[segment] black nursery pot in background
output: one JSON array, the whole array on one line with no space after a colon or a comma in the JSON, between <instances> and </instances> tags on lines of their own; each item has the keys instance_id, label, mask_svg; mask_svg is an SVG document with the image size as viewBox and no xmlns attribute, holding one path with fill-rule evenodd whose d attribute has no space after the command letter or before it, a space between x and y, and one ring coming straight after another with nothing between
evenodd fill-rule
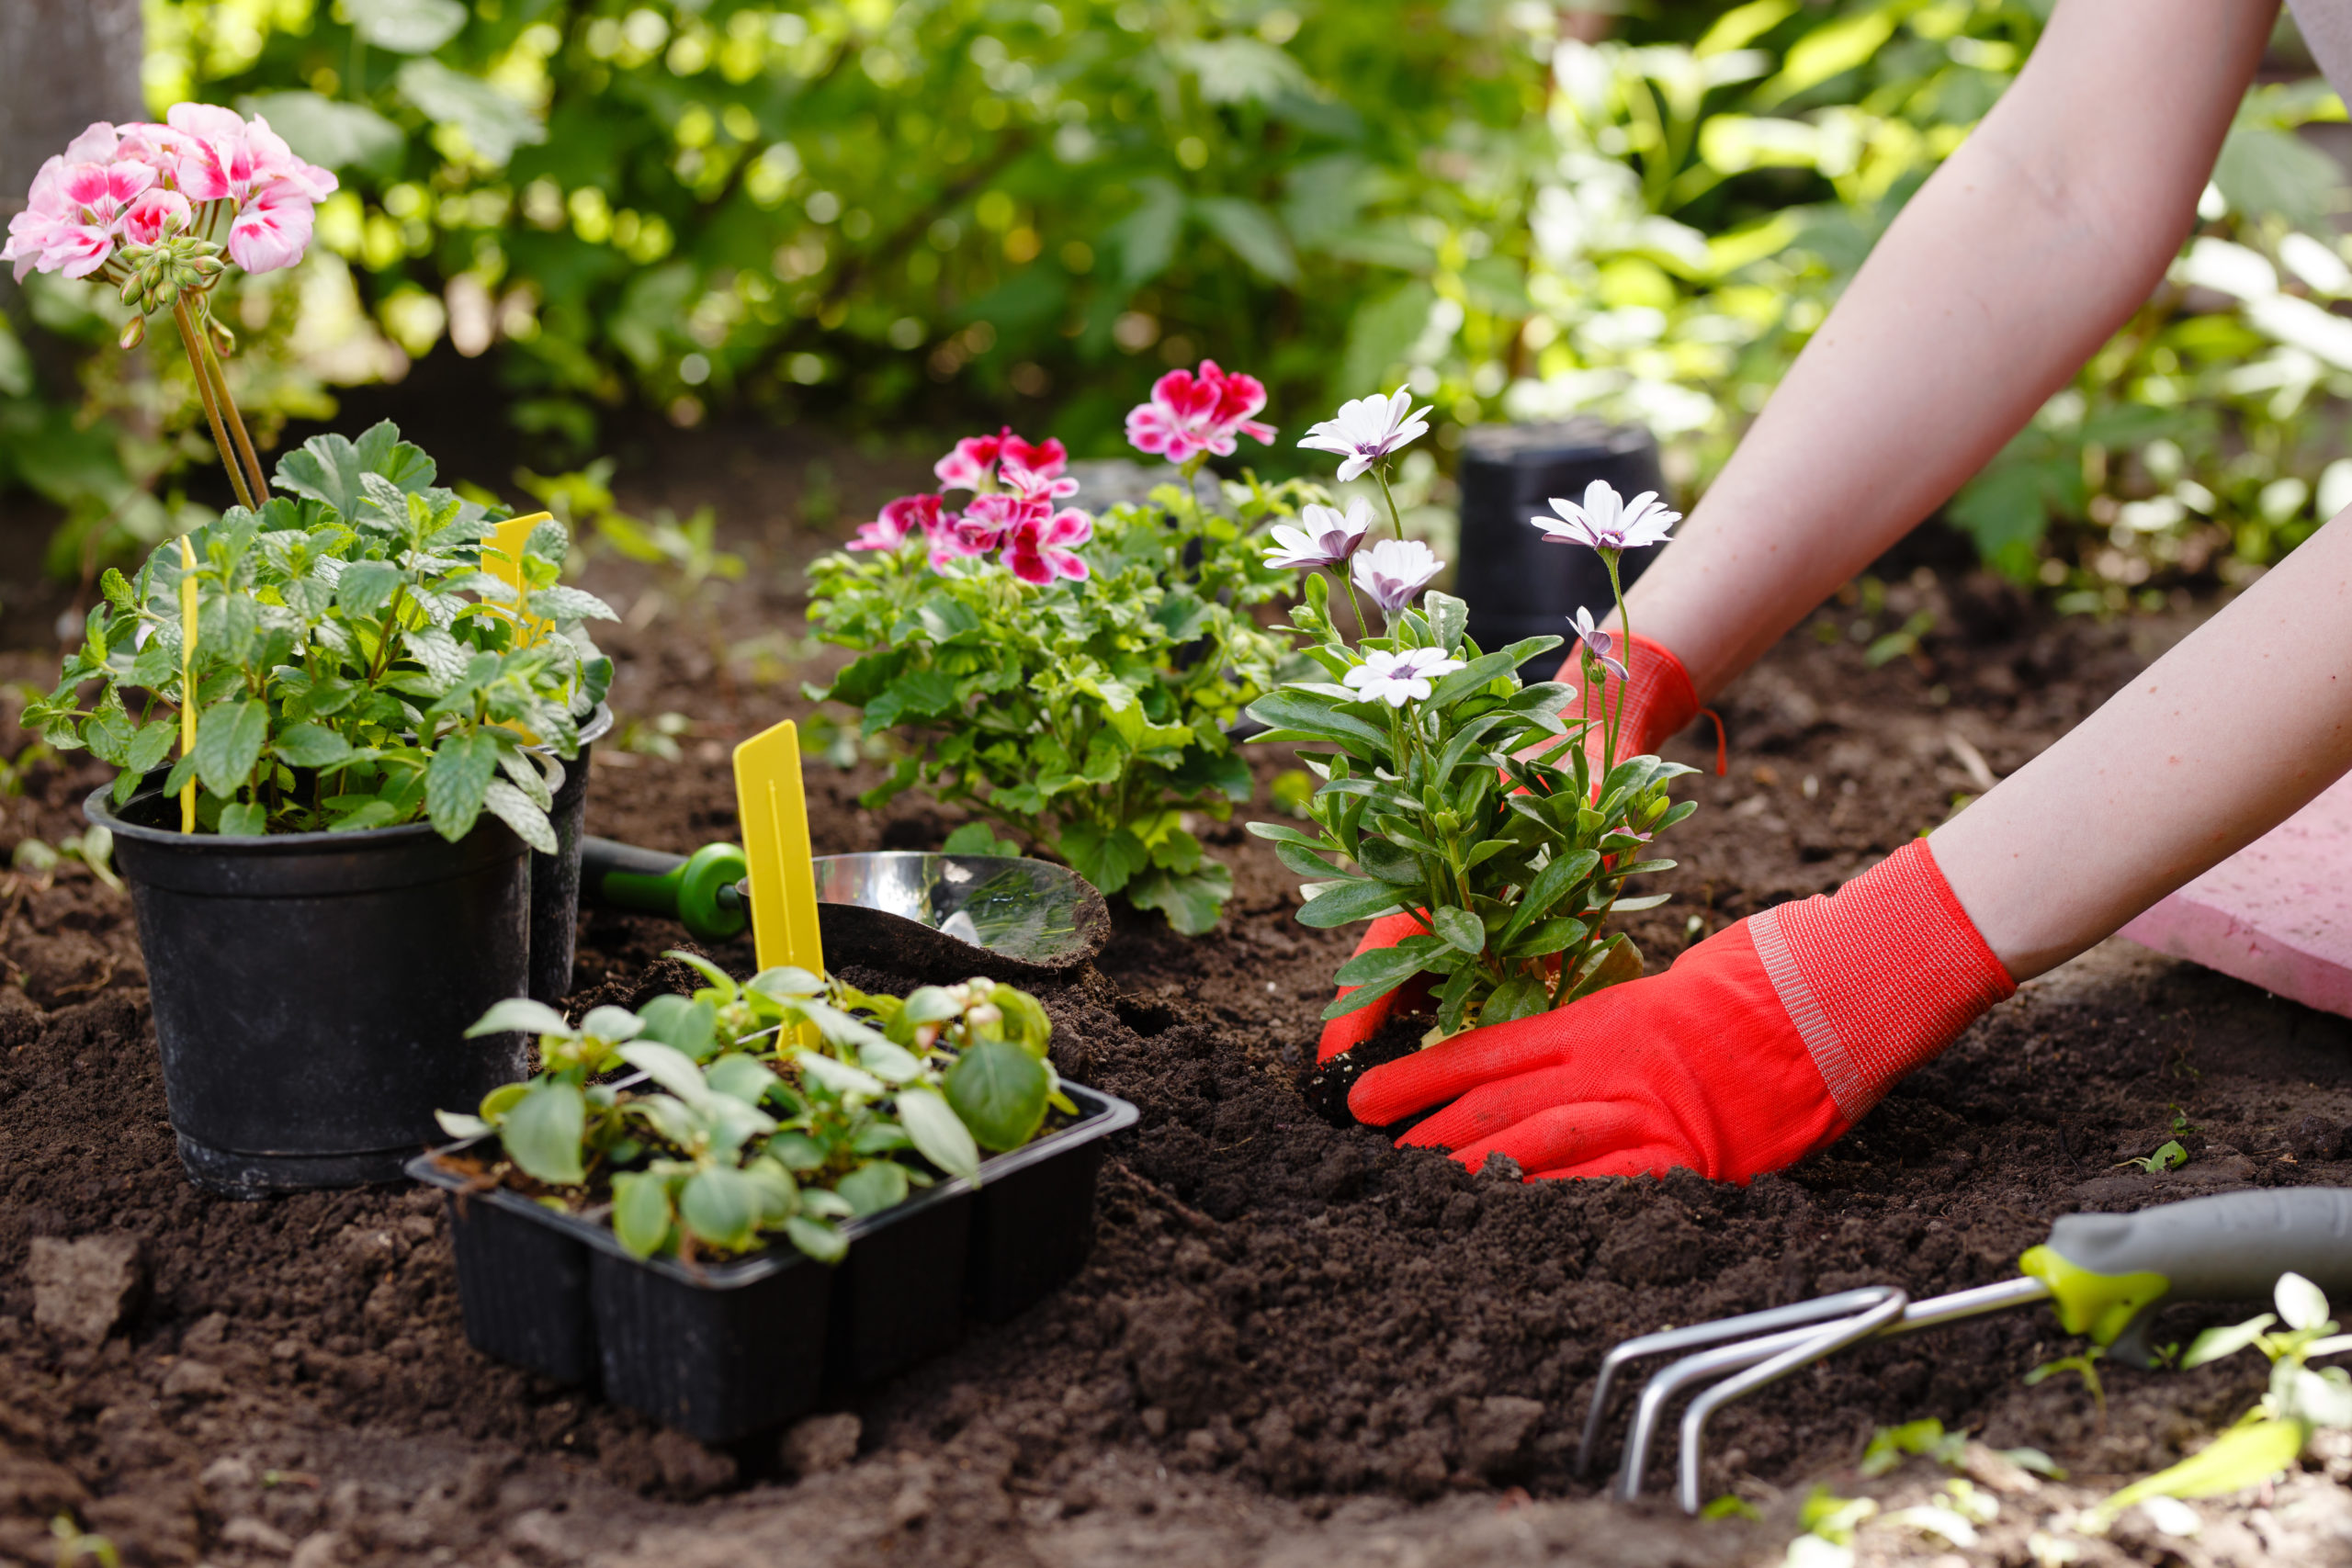
<instances>
[{"instance_id":1,"label":"black nursery pot in background","mask_svg":"<svg viewBox=\"0 0 2352 1568\"><path fill-rule=\"evenodd\" d=\"M529 978L531 883L527 845L490 816L455 845L424 823L361 831L230 838L177 832L178 802L163 795L157 774L118 812L105 788L87 797L85 815L114 834L114 859L129 886L146 964L170 1115L187 1173L200 1187L234 1197L397 1179L406 1160L438 1135L435 1109L472 1107L491 1089L526 1076L527 1050L520 1035L465 1039L465 1031L495 1002L522 993Z\"/></svg>"},{"instance_id":2,"label":"black nursery pot in background","mask_svg":"<svg viewBox=\"0 0 2352 1568\"><path fill-rule=\"evenodd\" d=\"M1645 491L1665 494L1656 440L1644 429L1581 416L1555 423L1475 426L1466 436L1459 466L1461 523L1455 592L1469 606L1468 634L1483 648L1491 650L1535 635L1572 636L1566 620L1580 605L1604 622L1612 602L1608 573L1593 550L1553 542L1528 523L1531 516L1550 514L1553 496L1580 502L1593 479L1606 480L1627 501ZM1628 587L1663 546L1627 552L1621 564L1622 579ZM1525 667L1523 680L1551 680L1563 655L1556 651Z\"/></svg>"},{"instance_id":3,"label":"black nursery pot in background","mask_svg":"<svg viewBox=\"0 0 2352 1568\"><path fill-rule=\"evenodd\" d=\"M594 742L610 730L614 718L608 705L599 704L593 716L580 726L577 755L562 763L566 774L562 787L555 792L548 816L560 846L554 855L532 852L530 875L530 959L528 996L542 1002L554 1003L571 993L574 966L584 833L584 819Z\"/></svg>"}]
</instances>

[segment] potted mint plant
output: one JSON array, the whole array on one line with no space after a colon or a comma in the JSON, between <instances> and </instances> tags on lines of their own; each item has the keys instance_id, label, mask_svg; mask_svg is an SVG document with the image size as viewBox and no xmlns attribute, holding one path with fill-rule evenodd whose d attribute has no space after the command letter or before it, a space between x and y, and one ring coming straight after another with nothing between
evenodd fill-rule
<instances>
[{"instance_id":1,"label":"potted mint plant","mask_svg":"<svg viewBox=\"0 0 2352 1568\"><path fill-rule=\"evenodd\" d=\"M612 613L593 596L555 581L569 540L560 524L540 524L515 567L521 591L483 568L493 513L435 485L434 463L387 423L359 437L319 436L278 464L278 496L159 547L132 579L113 570L53 693L28 707L26 721L57 749L85 748L121 772L85 809L112 832L146 954L169 1105L186 1169L203 1187L236 1194L390 1179L434 1133L434 1111L524 1076L527 1062L519 1038L464 1039L465 1025L530 980L530 854L560 848L549 815L610 674L582 624Z\"/></svg>"},{"instance_id":2,"label":"potted mint plant","mask_svg":"<svg viewBox=\"0 0 2352 1568\"><path fill-rule=\"evenodd\" d=\"M874 1381L953 1343L967 1318L993 1323L1015 1315L1074 1272L1088 1253L1102 1137L1134 1123L1134 1107L1058 1078L1047 1051L1052 1026L1034 997L986 979L886 997L786 967L739 983L691 954L675 953L709 981L692 997L657 997L637 1011L598 1007L577 1022L521 998L493 1008L474 1032L537 1034L544 1070L534 1079L492 1090L473 1114L445 1114L442 1124L462 1141L412 1162L411 1174L448 1192L464 1325L478 1349L564 1382L599 1383L607 1396L709 1441L722 1441L804 1413L823 1390Z\"/></svg>"}]
</instances>

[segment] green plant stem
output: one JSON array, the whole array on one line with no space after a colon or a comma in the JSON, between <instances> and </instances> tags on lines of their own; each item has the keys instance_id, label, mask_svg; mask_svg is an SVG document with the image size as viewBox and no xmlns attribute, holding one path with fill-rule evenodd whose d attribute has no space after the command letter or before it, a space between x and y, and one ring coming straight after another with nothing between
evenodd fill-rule
<instances>
[{"instance_id":1,"label":"green plant stem","mask_svg":"<svg viewBox=\"0 0 2352 1568\"><path fill-rule=\"evenodd\" d=\"M1386 465L1385 462L1373 470L1390 513L1395 538L1401 543L1406 537L1401 521L1401 513L1391 490L1386 473Z\"/></svg>"},{"instance_id":2,"label":"green plant stem","mask_svg":"<svg viewBox=\"0 0 2352 1568\"><path fill-rule=\"evenodd\" d=\"M1358 629L1357 638L1359 645L1369 636L1368 621L1362 607L1360 598L1352 581L1351 570L1342 570L1340 574L1340 582L1346 592Z\"/></svg>"},{"instance_id":3,"label":"green plant stem","mask_svg":"<svg viewBox=\"0 0 2352 1568\"><path fill-rule=\"evenodd\" d=\"M209 307L198 301L198 339L203 354L205 373L212 378L214 392L245 468L248 487L254 500L248 503L255 508L269 496L267 479L226 381L225 372L212 346L209 334L203 330L203 315L209 312Z\"/></svg>"},{"instance_id":4,"label":"green plant stem","mask_svg":"<svg viewBox=\"0 0 2352 1568\"><path fill-rule=\"evenodd\" d=\"M1598 552L1608 572L1618 614L1619 626L1624 639L1624 658L1621 660L1627 671L1626 677L1619 682L1613 713L1609 715L1605 728L1603 780L1614 770L1616 747L1621 732L1634 651L1629 616L1621 582L1618 552L1606 548Z\"/></svg>"},{"instance_id":5,"label":"green plant stem","mask_svg":"<svg viewBox=\"0 0 2352 1568\"><path fill-rule=\"evenodd\" d=\"M198 331L191 318L185 296L175 298L173 307L174 319L196 378L198 391L219 453L240 503L252 510L256 505L227 433L211 383L206 373Z\"/></svg>"}]
</instances>

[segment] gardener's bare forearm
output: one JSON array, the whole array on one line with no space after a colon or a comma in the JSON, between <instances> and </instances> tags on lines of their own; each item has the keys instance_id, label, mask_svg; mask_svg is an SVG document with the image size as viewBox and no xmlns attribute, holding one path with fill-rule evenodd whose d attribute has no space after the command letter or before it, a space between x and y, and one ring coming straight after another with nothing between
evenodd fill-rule
<instances>
[{"instance_id":1,"label":"gardener's bare forearm","mask_svg":"<svg viewBox=\"0 0 2352 1568\"><path fill-rule=\"evenodd\" d=\"M2149 295L2193 220L2196 201L2272 25L2277 0L2063 0L2025 70L1985 121L1921 190L1890 229L1672 546L1629 595L1630 621L1679 656L1702 697L1722 686L1832 592L1929 513L1994 454Z\"/></svg>"},{"instance_id":2,"label":"gardener's bare forearm","mask_svg":"<svg viewBox=\"0 0 2352 1568\"><path fill-rule=\"evenodd\" d=\"M2352 767L2352 513L2334 521L2046 752L1937 830L1928 843L1960 902L2014 978L2027 978L2092 945L2163 897L2267 831Z\"/></svg>"}]
</instances>

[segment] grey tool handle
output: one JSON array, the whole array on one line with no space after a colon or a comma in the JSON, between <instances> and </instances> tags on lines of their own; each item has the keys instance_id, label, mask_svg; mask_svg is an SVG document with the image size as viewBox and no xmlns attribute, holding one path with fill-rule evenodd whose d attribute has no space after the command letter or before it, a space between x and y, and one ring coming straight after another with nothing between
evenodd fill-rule
<instances>
[{"instance_id":1,"label":"grey tool handle","mask_svg":"<svg viewBox=\"0 0 2352 1568\"><path fill-rule=\"evenodd\" d=\"M2073 1214L2055 1221L2047 1244L2027 1252L2020 1266L2050 1286L2064 1326L2113 1346L2118 1358L2144 1363L2146 1325L2156 1306L2169 1301L2230 1302L2267 1299L2279 1275L2291 1270L2312 1280L2335 1302L2352 1303L2352 1190L2329 1188L2290 1188L2236 1191L2171 1203L2125 1214Z\"/></svg>"}]
</instances>

